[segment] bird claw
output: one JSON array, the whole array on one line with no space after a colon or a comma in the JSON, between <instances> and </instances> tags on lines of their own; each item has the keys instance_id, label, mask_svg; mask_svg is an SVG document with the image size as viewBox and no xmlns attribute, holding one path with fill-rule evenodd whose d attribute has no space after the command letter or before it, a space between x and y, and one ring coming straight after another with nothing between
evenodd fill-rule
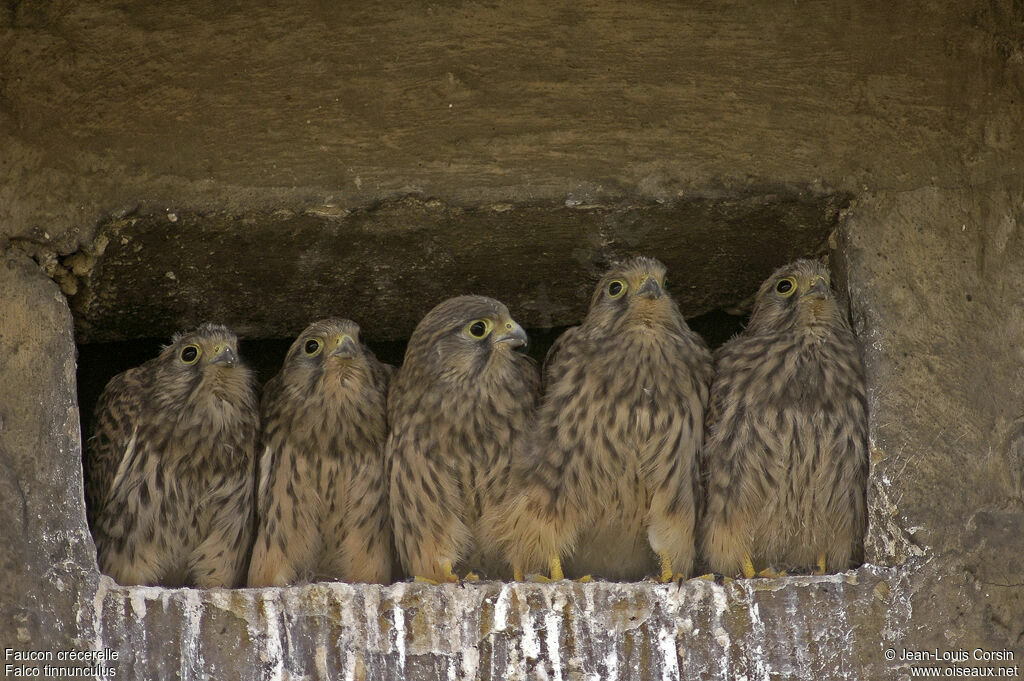
<instances>
[{"instance_id":1,"label":"bird claw","mask_svg":"<svg viewBox=\"0 0 1024 681\"><path fill-rule=\"evenodd\" d=\"M435 580L427 577L419 576L415 576L413 579L414 582L419 583L423 583L435 586L438 586L442 583Z\"/></svg>"},{"instance_id":2,"label":"bird claw","mask_svg":"<svg viewBox=\"0 0 1024 681\"><path fill-rule=\"evenodd\" d=\"M756 574L757 577L762 578L778 578L787 576L787 571L775 571L773 567L769 567L762 570Z\"/></svg>"},{"instance_id":3,"label":"bird claw","mask_svg":"<svg viewBox=\"0 0 1024 681\"><path fill-rule=\"evenodd\" d=\"M695 579L711 581L719 585L727 584L735 580L734 579L725 575L718 573L706 573L708 574L701 575L694 578Z\"/></svg>"},{"instance_id":4,"label":"bird claw","mask_svg":"<svg viewBox=\"0 0 1024 681\"><path fill-rule=\"evenodd\" d=\"M464 576L463 581L475 582L480 581L480 576L475 573L471 571Z\"/></svg>"}]
</instances>

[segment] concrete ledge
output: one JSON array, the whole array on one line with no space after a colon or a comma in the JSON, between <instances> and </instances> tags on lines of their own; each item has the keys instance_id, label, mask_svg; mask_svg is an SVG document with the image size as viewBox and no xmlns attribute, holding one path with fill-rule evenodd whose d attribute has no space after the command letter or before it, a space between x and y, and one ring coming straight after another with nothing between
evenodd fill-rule
<instances>
[{"instance_id":1,"label":"concrete ledge","mask_svg":"<svg viewBox=\"0 0 1024 681\"><path fill-rule=\"evenodd\" d=\"M85 603L79 619L93 649L119 651L118 666L139 678L224 679L580 679L751 678L881 678L899 665L885 660L884 649L897 645L906 634L910 606L906 570L866 566L858 570L824 577L792 577L775 580L739 580L723 586L700 580L668 585L608 582L539 584L489 582L439 586L402 582L388 587L326 583L280 589L210 590L117 587L104 576L92 602Z\"/></svg>"}]
</instances>

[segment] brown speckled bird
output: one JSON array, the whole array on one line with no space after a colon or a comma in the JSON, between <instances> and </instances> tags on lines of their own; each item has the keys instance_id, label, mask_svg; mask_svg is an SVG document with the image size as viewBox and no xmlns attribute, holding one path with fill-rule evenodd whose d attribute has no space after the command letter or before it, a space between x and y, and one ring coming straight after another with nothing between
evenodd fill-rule
<instances>
[{"instance_id":1,"label":"brown speckled bird","mask_svg":"<svg viewBox=\"0 0 1024 681\"><path fill-rule=\"evenodd\" d=\"M844 569L861 560L866 519L867 433L864 375L857 342L831 291L828 270L818 261L800 260L779 269L760 287L747 329L718 350L702 460L708 488L702 536L703 553L711 570L723 574L753 576L757 567L788 569Z\"/></svg>"},{"instance_id":2,"label":"brown speckled bird","mask_svg":"<svg viewBox=\"0 0 1024 681\"><path fill-rule=\"evenodd\" d=\"M232 587L243 583L253 528L254 459L258 427L258 411L251 373L238 359L236 337L224 326L207 324L190 333L179 335L156 358L111 378L97 405L95 435L90 439L85 464L87 502L101 570L123 585L193 585L201 587Z\"/></svg>"},{"instance_id":3,"label":"brown speckled bird","mask_svg":"<svg viewBox=\"0 0 1024 681\"><path fill-rule=\"evenodd\" d=\"M638 257L612 267L598 283L584 323L565 332L550 350L545 370L545 394L538 416L539 425L521 481L522 489L498 531L509 551L517 575L549 567L552 579L562 578L561 558L567 558L565 573L576 577L590 572L611 579L637 579L655 572L663 581L691 571L694 560L694 534L699 502L698 457L711 372L711 357L703 340L690 330L665 286L665 267L655 259Z\"/></svg>"},{"instance_id":4,"label":"brown speckled bird","mask_svg":"<svg viewBox=\"0 0 1024 681\"><path fill-rule=\"evenodd\" d=\"M488 577L508 576L511 572L480 518L502 504L507 488L510 467L536 403L539 379L533 360L516 350L527 344L526 334L501 302L481 296L462 296L443 301L424 317L411 335L404 361L389 391L388 412L391 430L387 450L391 472L391 506L396 544L403 569L411 576L439 582L457 580L455 570L482 569Z\"/></svg>"},{"instance_id":5,"label":"brown speckled bird","mask_svg":"<svg viewBox=\"0 0 1024 681\"><path fill-rule=\"evenodd\" d=\"M393 561L384 454L386 435L386 394L391 369L360 344L358 324L348 320L330 319L311 323L291 345L281 372L266 384L261 407L262 437L257 503L258 527L249 574L249 586L279 586L299 581L333 580L389 583Z\"/></svg>"}]
</instances>

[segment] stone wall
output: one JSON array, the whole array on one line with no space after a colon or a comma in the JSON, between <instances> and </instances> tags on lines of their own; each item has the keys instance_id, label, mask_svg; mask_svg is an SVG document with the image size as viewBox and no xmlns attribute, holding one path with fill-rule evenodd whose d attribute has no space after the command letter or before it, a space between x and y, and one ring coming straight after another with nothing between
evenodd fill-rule
<instances>
[{"instance_id":1,"label":"stone wall","mask_svg":"<svg viewBox=\"0 0 1024 681\"><path fill-rule=\"evenodd\" d=\"M236 6L63 1L6 3L0 12L0 424L0 648L16 651L114 651L119 659L102 661L122 678L241 679L350 678L668 679L681 678L909 678L911 662L885 658L892 651L1012 651L1016 660L957 663L1020 667L1024 656L1024 237L1024 14L1016 2L710 4L594 2L566 9L539 2L484 6L395 2L362 7L306 2ZM385 338L400 338L436 298L471 287L506 299L534 324L557 326L577 322L594 271L616 254L647 251L666 260L688 313L742 306L760 278L779 261L829 249L868 366L871 431L868 566L840 575L729 583L502 585L356 587L340 584L262 590L212 591L121 588L99 575L84 515L74 341L124 339L220 314L250 335L280 337L335 304ZM219 300L250 297L260 285L276 299L260 309Z\"/></svg>"}]
</instances>

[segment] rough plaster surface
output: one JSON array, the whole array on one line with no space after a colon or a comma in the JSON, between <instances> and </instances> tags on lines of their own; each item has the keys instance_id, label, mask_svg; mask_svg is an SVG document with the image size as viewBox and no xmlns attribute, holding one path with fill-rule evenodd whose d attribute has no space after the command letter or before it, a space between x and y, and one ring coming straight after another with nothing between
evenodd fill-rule
<instances>
[{"instance_id":1,"label":"rough plaster surface","mask_svg":"<svg viewBox=\"0 0 1024 681\"><path fill-rule=\"evenodd\" d=\"M352 8L312 2L224 5L178 2L173 13L147 2L7 2L0 14L0 429L0 649L116 651L119 678L309 679L910 678L909 664L885 660L885 650L1011 650L1024 666L1024 342L1024 264L1021 130L1024 123L1024 15L1016 2L827 3L682 5L596 2L568 9L537 2L481 7L409 3ZM123 589L98 575L83 512L72 319L60 286L94 298L75 302L103 314L101 237L130 224L172 235L171 225L269 215L253 227L268 232L266 250L306 228L313 240L372 211L400 222L419 214L423 240L446 239L450 221L471 235L481 222L457 214L487 215L485 237L515 250L519 228L542 248L565 249L560 230L576 221L590 251L574 265L581 273L619 246L594 242L617 214L668 228L649 215L766 197L844 197L832 256L866 355L871 413L868 566L844 575L716 585L591 584L352 587L325 585L261 591ZM446 278L466 267L497 295L531 296L465 259L446 264ZM549 308L570 318L583 300L574 277L568 303L552 293ZM172 308L189 297L164 286L159 304L184 319L198 310ZM398 334L409 320L397 313L388 332ZM683 250L654 254L690 263Z\"/></svg>"},{"instance_id":2,"label":"rough plaster surface","mask_svg":"<svg viewBox=\"0 0 1024 681\"><path fill-rule=\"evenodd\" d=\"M672 290L686 315L692 316L744 300L780 262L821 254L848 196L804 194L766 194L729 200L696 199L665 204L605 206L494 205L471 209L408 198L349 213L324 208L299 214L281 210L271 214L178 214L117 219L102 226L92 247L63 260L62 288L71 294L78 342L110 341L143 336L165 336L215 318L247 337L293 337L313 319L340 314L359 321L364 337L379 340L407 339L420 318L439 301L465 291L499 297L528 329L578 324L589 305L593 284L611 261L641 252L659 255L668 267Z\"/></svg>"}]
</instances>

